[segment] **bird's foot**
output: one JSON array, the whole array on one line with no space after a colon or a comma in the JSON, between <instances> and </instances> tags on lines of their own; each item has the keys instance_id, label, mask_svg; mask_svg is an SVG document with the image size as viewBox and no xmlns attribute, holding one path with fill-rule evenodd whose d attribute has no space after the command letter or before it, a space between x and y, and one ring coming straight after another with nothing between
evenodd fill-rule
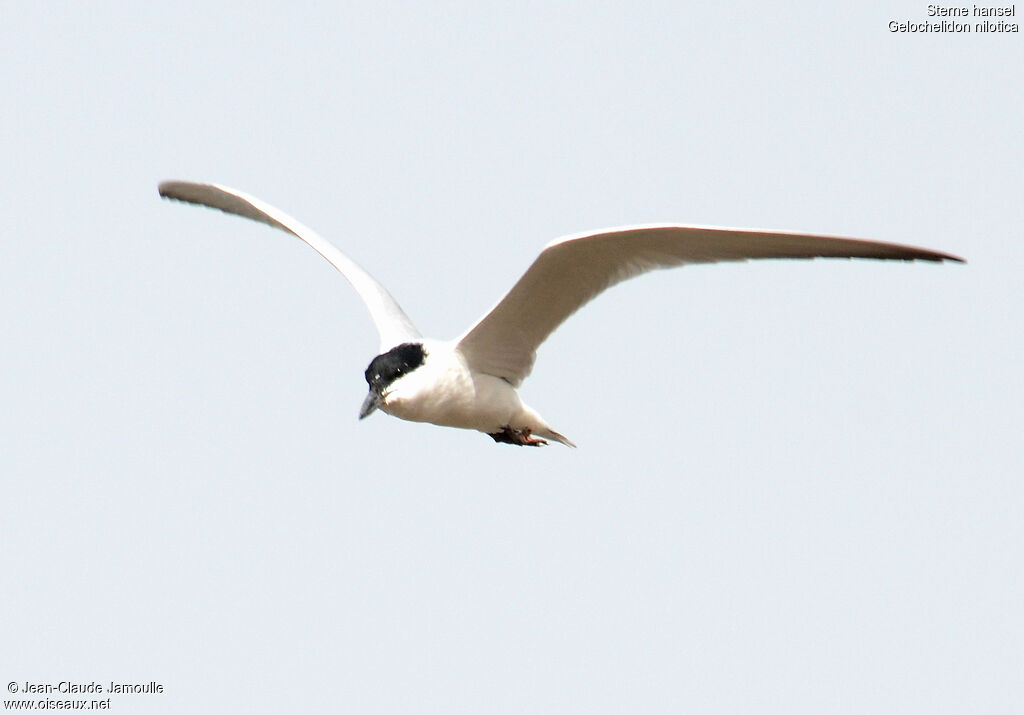
<instances>
[{"instance_id":1,"label":"bird's foot","mask_svg":"<svg viewBox=\"0 0 1024 715\"><path fill-rule=\"evenodd\" d=\"M532 437L530 431L527 430L519 435L521 441L518 441L517 444L525 446L532 446L534 447L545 446L549 443L546 440Z\"/></svg>"},{"instance_id":2,"label":"bird's foot","mask_svg":"<svg viewBox=\"0 0 1024 715\"><path fill-rule=\"evenodd\" d=\"M547 441L537 438L532 437L530 429L514 429L507 425L498 433L488 433L496 443L506 443L523 446L532 446L537 447L547 445Z\"/></svg>"}]
</instances>

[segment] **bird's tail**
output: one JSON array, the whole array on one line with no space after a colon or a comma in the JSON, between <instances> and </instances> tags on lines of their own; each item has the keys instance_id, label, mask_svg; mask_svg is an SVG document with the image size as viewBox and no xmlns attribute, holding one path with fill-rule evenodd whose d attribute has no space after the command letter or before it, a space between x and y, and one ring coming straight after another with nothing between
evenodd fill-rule
<instances>
[{"instance_id":1,"label":"bird's tail","mask_svg":"<svg viewBox=\"0 0 1024 715\"><path fill-rule=\"evenodd\" d=\"M576 448L578 446L563 435L549 428L546 428L540 431L534 432L535 436L555 441L572 448Z\"/></svg>"}]
</instances>

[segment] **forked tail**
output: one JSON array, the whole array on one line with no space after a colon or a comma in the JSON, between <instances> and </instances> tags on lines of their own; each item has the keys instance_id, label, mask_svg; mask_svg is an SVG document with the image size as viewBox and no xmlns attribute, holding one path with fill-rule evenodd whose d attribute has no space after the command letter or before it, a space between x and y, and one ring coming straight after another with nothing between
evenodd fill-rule
<instances>
[{"instance_id":1,"label":"forked tail","mask_svg":"<svg viewBox=\"0 0 1024 715\"><path fill-rule=\"evenodd\" d=\"M555 441L572 448L577 448L577 445L563 435L549 428L533 433L537 436Z\"/></svg>"}]
</instances>

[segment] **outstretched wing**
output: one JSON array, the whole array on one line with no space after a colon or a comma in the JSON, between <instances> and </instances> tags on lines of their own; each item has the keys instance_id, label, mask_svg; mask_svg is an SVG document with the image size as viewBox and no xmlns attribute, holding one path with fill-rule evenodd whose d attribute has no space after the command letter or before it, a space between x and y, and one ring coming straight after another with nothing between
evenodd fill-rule
<instances>
[{"instance_id":1,"label":"outstretched wing","mask_svg":"<svg viewBox=\"0 0 1024 715\"><path fill-rule=\"evenodd\" d=\"M775 258L813 258L822 257L941 261L962 259L936 251L888 243L794 233L709 227L650 225L614 229L565 237L550 243L503 299L457 340L458 347L472 369L503 378L517 388L531 372L538 346L566 319L601 292L615 284L648 271L688 264Z\"/></svg>"},{"instance_id":2,"label":"outstretched wing","mask_svg":"<svg viewBox=\"0 0 1024 715\"><path fill-rule=\"evenodd\" d=\"M399 344L418 340L422 337L411 321L395 300L381 284L326 240L310 229L279 210L243 192L219 185L167 180L159 185L159 192L162 197L205 206L258 221L283 230L297 237L309 245L332 264L350 283L365 303L380 335L382 353Z\"/></svg>"}]
</instances>

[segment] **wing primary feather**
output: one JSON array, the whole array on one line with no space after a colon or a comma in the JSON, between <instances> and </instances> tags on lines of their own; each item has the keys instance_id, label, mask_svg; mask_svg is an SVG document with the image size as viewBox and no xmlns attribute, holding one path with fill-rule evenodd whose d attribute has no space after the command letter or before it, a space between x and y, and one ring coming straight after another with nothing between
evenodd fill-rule
<instances>
[{"instance_id":1,"label":"wing primary feather","mask_svg":"<svg viewBox=\"0 0 1024 715\"><path fill-rule=\"evenodd\" d=\"M368 308L380 336L380 349L382 353L398 344L419 340L422 336L397 302L381 284L324 238L278 209L240 191L220 185L178 181L166 181L159 184L159 193L162 197L212 208L260 222L290 233L309 245L335 267L350 283Z\"/></svg>"},{"instance_id":2,"label":"wing primary feather","mask_svg":"<svg viewBox=\"0 0 1024 715\"><path fill-rule=\"evenodd\" d=\"M504 297L488 313L456 340L458 348L473 369L503 378L517 387L531 372L539 345L568 317L607 288L648 271L688 264L761 259L864 258L887 260L963 261L959 257L923 248L873 241L800 233L698 226L644 225L571 235L551 242Z\"/></svg>"}]
</instances>

